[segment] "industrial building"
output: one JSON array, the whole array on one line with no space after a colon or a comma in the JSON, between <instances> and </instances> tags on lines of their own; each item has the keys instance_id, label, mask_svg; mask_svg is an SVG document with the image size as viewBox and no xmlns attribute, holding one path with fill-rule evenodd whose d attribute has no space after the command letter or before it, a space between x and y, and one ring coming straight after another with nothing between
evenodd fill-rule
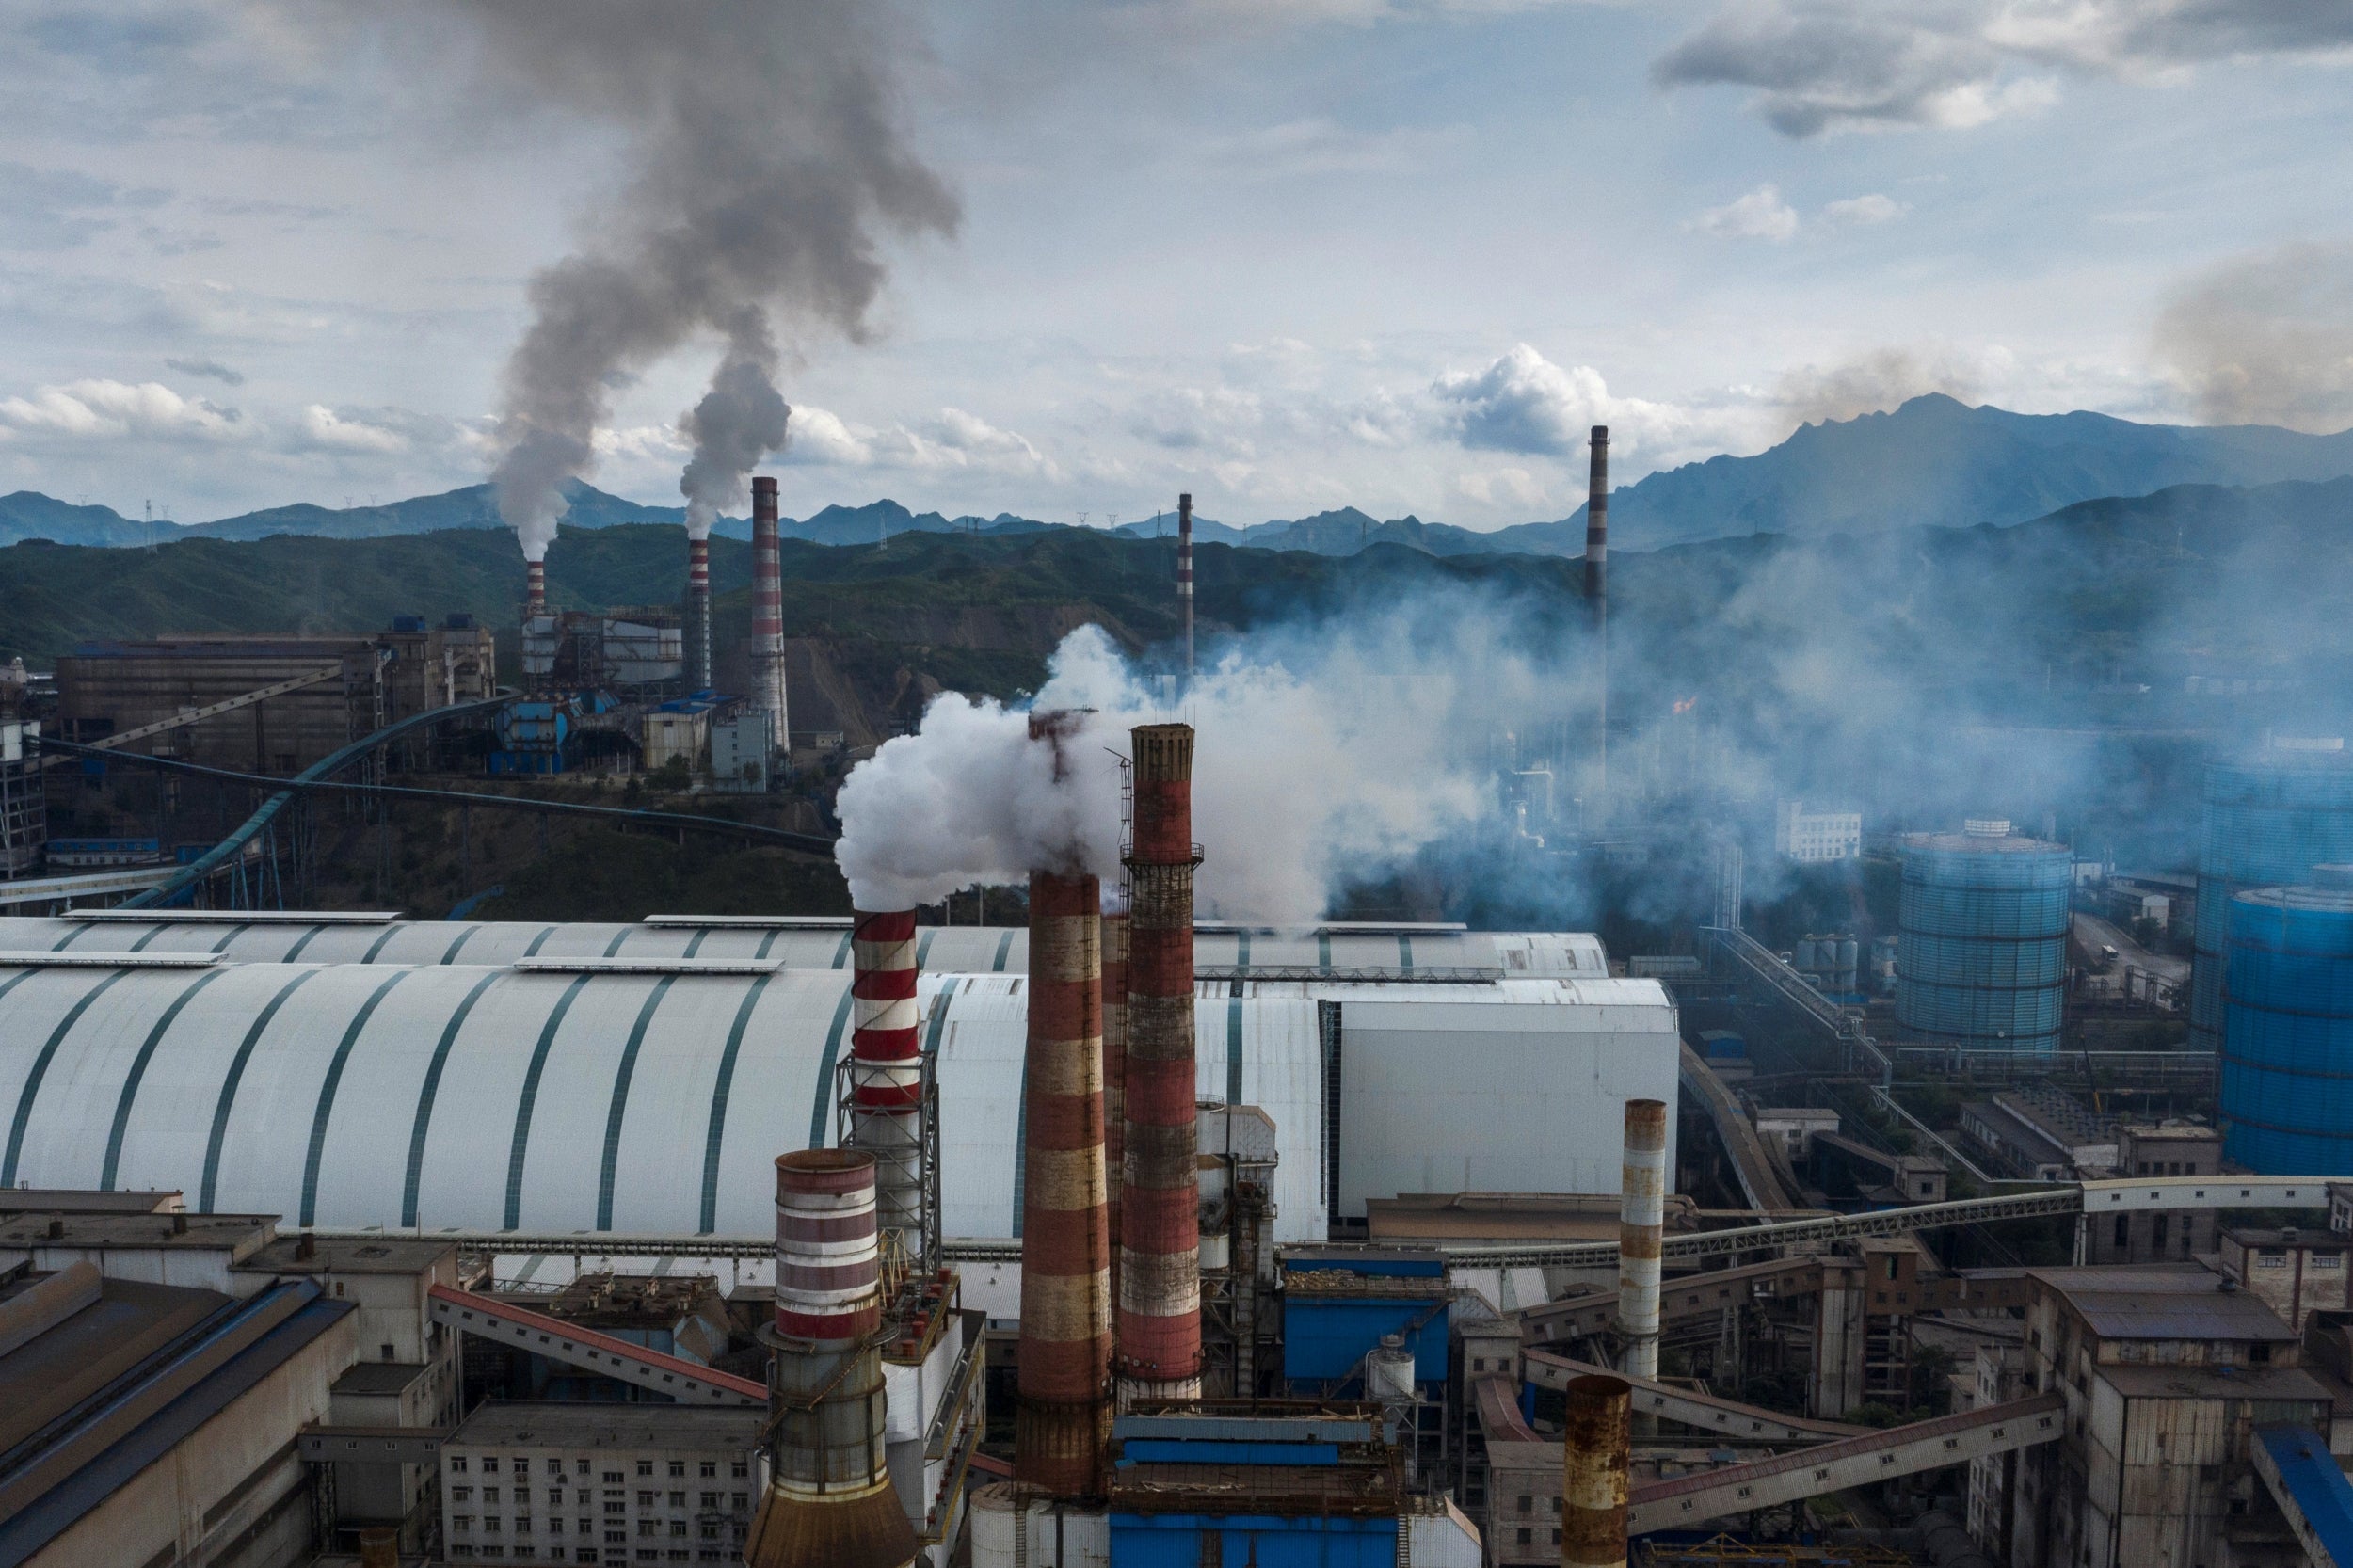
<instances>
[{"instance_id":1,"label":"industrial building","mask_svg":"<svg viewBox=\"0 0 2353 1568\"><path fill-rule=\"evenodd\" d=\"M1804 801L1790 799L1776 802L1773 848L1777 855L1800 864L1823 864L1856 858L1862 855L1863 832L1861 813L1855 811L1807 809Z\"/></svg>"},{"instance_id":2,"label":"industrial building","mask_svg":"<svg viewBox=\"0 0 2353 1568\"><path fill-rule=\"evenodd\" d=\"M760 1229L760 1170L776 1150L828 1142L850 1019L849 927L712 921L600 927L392 922L350 917L117 919L0 920L0 1035L30 1046L0 1056L0 1104L22 1110L0 1163L0 1183L186 1190L198 1208L283 1213L295 1224L736 1235ZM1625 1099L1672 1097L1678 1071L1675 1012L1657 982L1610 979L1592 937L1345 929L1300 934L1203 930L1193 944L1209 989L1194 1021L1197 1095L1267 1112L1281 1148L1271 1236L1281 1242L1360 1232L1369 1200L1421 1192L1615 1192L1617 1122ZM1015 929L925 928L919 1013L939 1086L944 1233L1015 1238L1028 940Z\"/></svg>"}]
</instances>

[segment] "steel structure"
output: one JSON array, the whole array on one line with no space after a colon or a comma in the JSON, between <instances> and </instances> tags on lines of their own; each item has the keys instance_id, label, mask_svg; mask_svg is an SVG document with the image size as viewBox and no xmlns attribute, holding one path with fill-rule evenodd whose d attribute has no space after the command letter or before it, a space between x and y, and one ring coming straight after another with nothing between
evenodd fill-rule
<instances>
[{"instance_id":1,"label":"steel structure","mask_svg":"<svg viewBox=\"0 0 2353 1568\"><path fill-rule=\"evenodd\" d=\"M2009 836L2004 831L1912 835L1903 841L1896 1012L1907 1032L1969 1048L2051 1054L2058 1048L2065 987L2073 876L2072 856L2066 846Z\"/></svg>"},{"instance_id":2,"label":"steel structure","mask_svg":"<svg viewBox=\"0 0 2353 1568\"><path fill-rule=\"evenodd\" d=\"M2226 1157L2252 1170L2353 1172L2353 1080L2346 1077L2346 1064L2353 1059L2353 885L2262 888L2234 896L2228 913L2229 965L2224 996L2220 1113ZM2329 867L2330 881L2353 883L2353 876Z\"/></svg>"},{"instance_id":3,"label":"steel structure","mask_svg":"<svg viewBox=\"0 0 2353 1568\"><path fill-rule=\"evenodd\" d=\"M2234 895L2252 888L2305 883L2313 865L2353 862L2353 752L2273 746L2247 759L2210 764L2205 774L2202 831L2196 905L2193 969L2189 1008L2189 1043L2192 1048L2217 1052L2222 1047L2230 905Z\"/></svg>"}]
</instances>

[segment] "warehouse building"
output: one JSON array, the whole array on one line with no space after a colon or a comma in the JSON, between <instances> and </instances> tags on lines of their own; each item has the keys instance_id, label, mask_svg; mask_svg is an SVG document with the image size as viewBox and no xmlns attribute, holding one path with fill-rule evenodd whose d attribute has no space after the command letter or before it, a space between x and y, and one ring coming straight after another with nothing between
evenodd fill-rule
<instances>
[{"instance_id":1,"label":"warehouse building","mask_svg":"<svg viewBox=\"0 0 2353 1568\"><path fill-rule=\"evenodd\" d=\"M774 1223L764 1188L776 1150L831 1144L850 1015L847 929L704 922L572 927L408 923L309 915L279 919L0 920L0 1104L12 1117L0 1184L186 1191L195 1208L283 1213L292 1224L676 1235L760 1233ZM1657 982L1611 979L1591 936L1337 928L1294 935L1204 930L1196 1039L1200 1096L1264 1109L1277 1128L1274 1241L1361 1234L1369 1201L1414 1192L1614 1192L1625 1100L1673 1097L1679 1051L1674 1009ZM1026 944L1022 932L945 927L928 932L919 1007L939 1089L944 1234L1006 1239L1018 1235Z\"/></svg>"}]
</instances>

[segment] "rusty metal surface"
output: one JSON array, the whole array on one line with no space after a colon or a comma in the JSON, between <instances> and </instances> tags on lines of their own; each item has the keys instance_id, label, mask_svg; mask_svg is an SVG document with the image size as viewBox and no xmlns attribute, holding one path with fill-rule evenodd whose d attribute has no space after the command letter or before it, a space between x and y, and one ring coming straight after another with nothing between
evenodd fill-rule
<instances>
[{"instance_id":1,"label":"rusty metal surface","mask_svg":"<svg viewBox=\"0 0 2353 1568\"><path fill-rule=\"evenodd\" d=\"M1625 1381L1604 1374L1575 1378L1567 1386L1563 1450L1561 1560L1564 1568L1618 1568L1626 1561L1631 1452L1631 1389Z\"/></svg>"}]
</instances>

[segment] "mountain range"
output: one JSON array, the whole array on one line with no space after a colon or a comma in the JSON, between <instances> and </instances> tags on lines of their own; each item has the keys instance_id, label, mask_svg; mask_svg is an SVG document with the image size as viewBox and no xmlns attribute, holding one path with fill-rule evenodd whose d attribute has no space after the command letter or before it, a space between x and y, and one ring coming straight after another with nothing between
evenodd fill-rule
<instances>
[{"instance_id":1,"label":"mountain range","mask_svg":"<svg viewBox=\"0 0 2353 1568\"><path fill-rule=\"evenodd\" d=\"M1639 549L1754 534L1798 536L1872 534L1897 527L2009 526L2087 501L2143 496L2184 484L2243 487L2353 475L2353 431L2316 436L2270 426L2200 427L2141 424L2090 412L2031 416L1930 393L1890 411L1804 425L1777 446L1751 456L1721 456L1653 473L1613 491L1609 509L1613 544ZM499 526L487 485L342 511L302 503L198 524L145 523L103 506L72 504L32 490L0 497L0 545L39 537L63 544L123 547L200 537L241 541L277 536L359 538ZM1198 542L1347 556L1375 543L1398 544L1436 556L1502 553L1569 556L1584 551L1584 507L1565 518L1480 531L1409 517L1381 520L1353 507L1241 526L1195 517ZM1005 513L989 518L913 512L892 500L828 506L805 520L783 519L784 536L822 545L865 545L904 533L1019 535L1067 527ZM642 505L575 481L566 528L683 524L681 507ZM1131 539L1176 533L1174 513L1115 530ZM747 520L722 517L713 528L723 537L749 538Z\"/></svg>"}]
</instances>

